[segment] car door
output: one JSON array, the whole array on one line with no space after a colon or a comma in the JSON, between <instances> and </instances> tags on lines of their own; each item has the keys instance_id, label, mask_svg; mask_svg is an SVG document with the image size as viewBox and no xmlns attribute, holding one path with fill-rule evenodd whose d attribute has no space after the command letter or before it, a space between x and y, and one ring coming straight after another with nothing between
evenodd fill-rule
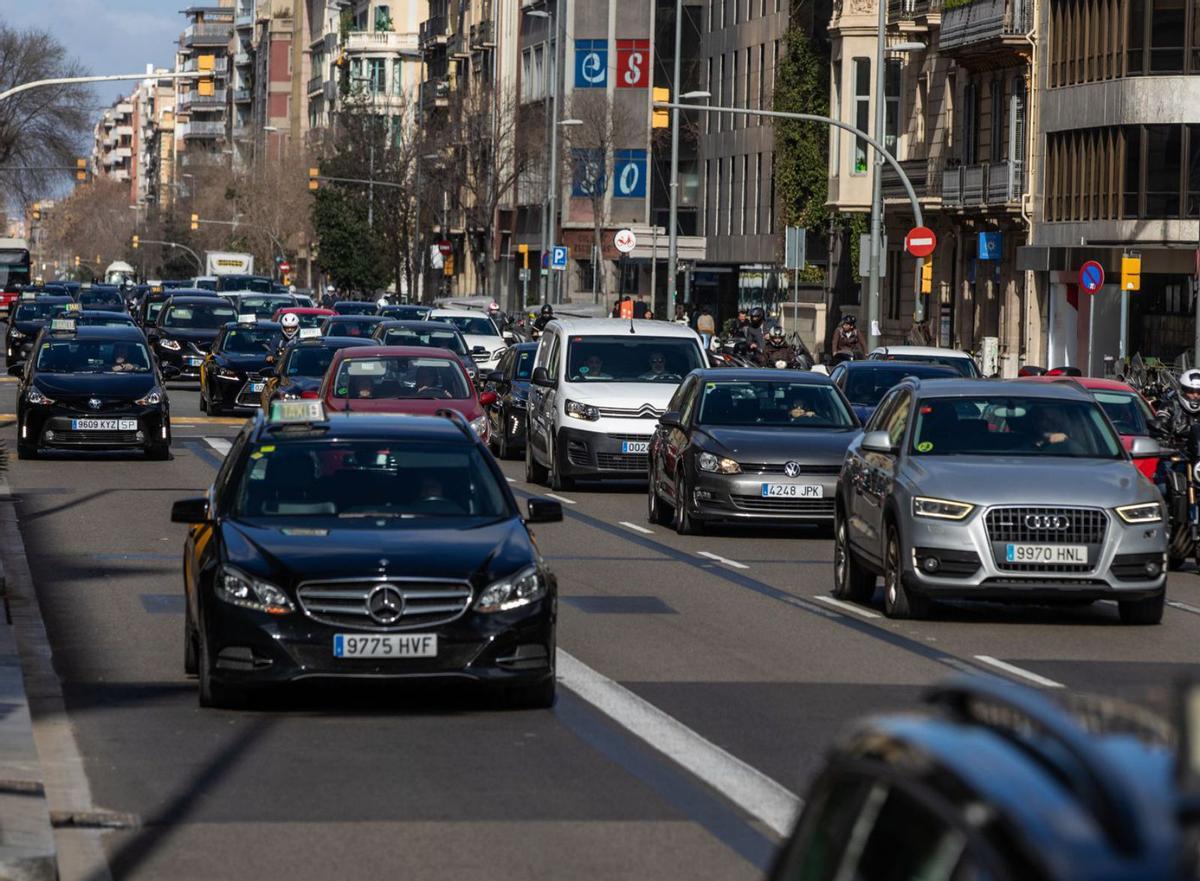
<instances>
[{"instance_id":1,"label":"car door","mask_svg":"<svg viewBox=\"0 0 1200 881\"><path fill-rule=\"evenodd\" d=\"M512 376L515 352L509 351L504 354L498 363L496 370L502 377L499 382L489 384L497 396L496 401L488 407L489 420L491 424L491 430L493 434L504 430L506 414L511 404Z\"/></svg>"},{"instance_id":2,"label":"car door","mask_svg":"<svg viewBox=\"0 0 1200 881\"><path fill-rule=\"evenodd\" d=\"M849 540L858 547L874 553L875 541L871 528L870 503L867 492L867 484L871 471L866 452L861 449L861 445L854 444L849 448L839 480L839 486L847 522ZM877 430L889 417L900 395L900 390L893 390L885 395L864 428L864 434Z\"/></svg>"},{"instance_id":3,"label":"car door","mask_svg":"<svg viewBox=\"0 0 1200 881\"><path fill-rule=\"evenodd\" d=\"M893 452L864 452L865 471L862 491L865 549L869 555L878 560L882 559L883 528L884 512L895 478L901 449L910 419L913 400L913 394L909 388L897 389L895 400L877 426L878 431L887 431Z\"/></svg>"},{"instance_id":4,"label":"car door","mask_svg":"<svg viewBox=\"0 0 1200 881\"><path fill-rule=\"evenodd\" d=\"M530 448L530 455L542 460L547 459L548 445L547 441L554 416L554 400L551 395L551 389L531 383L527 409L529 421L527 441ZM557 381L557 375L551 367L551 354L556 351L560 343L557 333L549 333L543 335L539 343L535 365L535 371L539 368L544 368L551 381Z\"/></svg>"},{"instance_id":5,"label":"car door","mask_svg":"<svg viewBox=\"0 0 1200 881\"><path fill-rule=\"evenodd\" d=\"M676 411L680 414L680 426L674 427L660 426L661 476L668 489L668 495L673 493L676 478L690 439L690 431L691 417L695 409L695 403L698 397L697 391L700 385L699 377L689 377L677 391L667 408Z\"/></svg>"}]
</instances>

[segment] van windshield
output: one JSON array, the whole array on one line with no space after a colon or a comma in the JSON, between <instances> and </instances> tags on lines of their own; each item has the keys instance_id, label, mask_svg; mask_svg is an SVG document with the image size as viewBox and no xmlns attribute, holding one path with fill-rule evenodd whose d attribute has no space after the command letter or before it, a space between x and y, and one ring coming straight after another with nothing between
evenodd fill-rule
<instances>
[{"instance_id":1,"label":"van windshield","mask_svg":"<svg viewBox=\"0 0 1200 881\"><path fill-rule=\"evenodd\" d=\"M569 336L566 380L570 382L651 382L678 383L692 370L703 366L699 347L695 341L687 338L630 335L626 336Z\"/></svg>"}]
</instances>

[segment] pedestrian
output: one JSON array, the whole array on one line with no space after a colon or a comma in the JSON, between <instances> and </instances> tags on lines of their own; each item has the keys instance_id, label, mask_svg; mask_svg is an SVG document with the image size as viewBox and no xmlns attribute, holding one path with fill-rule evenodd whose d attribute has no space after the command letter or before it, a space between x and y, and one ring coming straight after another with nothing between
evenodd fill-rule
<instances>
[{"instance_id":1,"label":"pedestrian","mask_svg":"<svg viewBox=\"0 0 1200 881\"><path fill-rule=\"evenodd\" d=\"M715 334L715 320L711 314L709 305L701 305L699 315L696 321L696 329L699 334L703 334L711 335Z\"/></svg>"},{"instance_id":2,"label":"pedestrian","mask_svg":"<svg viewBox=\"0 0 1200 881\"><path fill-rule=\"evenodd\" d=\"M675 307L674 323L686 326L689 322L686 312L684 304L678 302Z\"/></svg>"},{"instance_id":3,"label":"pedestrian","mask_svg":"<svg viewBox=\"0 0 1200 881\"><path fill-rule=\"evenodd\" d=\"M633 305L633 318L645 318L650 306L646 303L644 294L638 294L638 299Z\"/></svg>"},{"instance_id":4,"label":"pedestrian","mask_svg":"<svg viewBox=\"0 0 1200 881\"><path fill-rule=\"evenodd\" d=\"M621 318L621 300L619 297L614 303L611 312L611 317L615 319Z\"/></svg>"},{"instance_id":5,"label":"pedestrian","mask_svg":"<svg viewBox=\"0 0 1200 881\"><path fill-rule=\"evenodd\" d=\"M654 320L654 315L651 309L647 308L642 317L645 320Z\"/></svg>"}]
</instances>

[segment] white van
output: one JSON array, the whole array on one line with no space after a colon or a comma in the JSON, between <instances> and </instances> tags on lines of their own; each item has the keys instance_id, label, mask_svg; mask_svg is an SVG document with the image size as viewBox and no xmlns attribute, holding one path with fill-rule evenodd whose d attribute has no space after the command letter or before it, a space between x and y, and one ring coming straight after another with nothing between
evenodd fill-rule
<instances>
[{"instance_id":1,"label":"white van","mask_svg":"<svg viewBox=\"0 0 1200 881\"><path fill-rule=\"evenodd\" d=\"M526 481L548 483L554 490L568 487L576 476L642 478L647 475L648 443L680 382L691 370L706 366L699 336L687 326L652 320L578 319L559 318L548 323L540 338L528 398L528 435L526 447Z\"/></svg>"}]
</instances>

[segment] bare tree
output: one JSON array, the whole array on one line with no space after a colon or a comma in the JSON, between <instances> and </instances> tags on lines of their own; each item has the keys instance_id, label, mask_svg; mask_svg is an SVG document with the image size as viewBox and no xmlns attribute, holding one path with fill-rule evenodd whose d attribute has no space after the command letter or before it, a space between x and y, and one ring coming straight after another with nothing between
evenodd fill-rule
<instances>
[{"instance_id":1,"label":"bare tree","mask_svg":"<svg viewBox=\"0 0 1200 881\"><path fill-rule=\"evenodd\" d=\"M52 252L62 255L69 261L73 256L80 256L83 262L95 263L97 256L102 264L132 256L132 236L135 232L136 214L129 209L129 194L128 183L100 177L90 184L79 187L66 199L55 206L48 219L47 245Z\"/></svg>"},{"instance_id":2,"label":"bare tree","mask_svg":"<svg viewBox=\"0 0 1200 881\"><path fill-rule=\"evenodd\" d=\"M0 168L3 172L3 187L10 197L26 204L49 189L54 181L67 179L68 171L45 169L72 167L89 126L89 107L94 103L91 90L83 85L46 86L23 92L0 103ZM19 31L0 22L0 92L30 81L84 75L77 63L67 57L65 48L48 32L35 30Z\"/></svg>"}]
</instances>

